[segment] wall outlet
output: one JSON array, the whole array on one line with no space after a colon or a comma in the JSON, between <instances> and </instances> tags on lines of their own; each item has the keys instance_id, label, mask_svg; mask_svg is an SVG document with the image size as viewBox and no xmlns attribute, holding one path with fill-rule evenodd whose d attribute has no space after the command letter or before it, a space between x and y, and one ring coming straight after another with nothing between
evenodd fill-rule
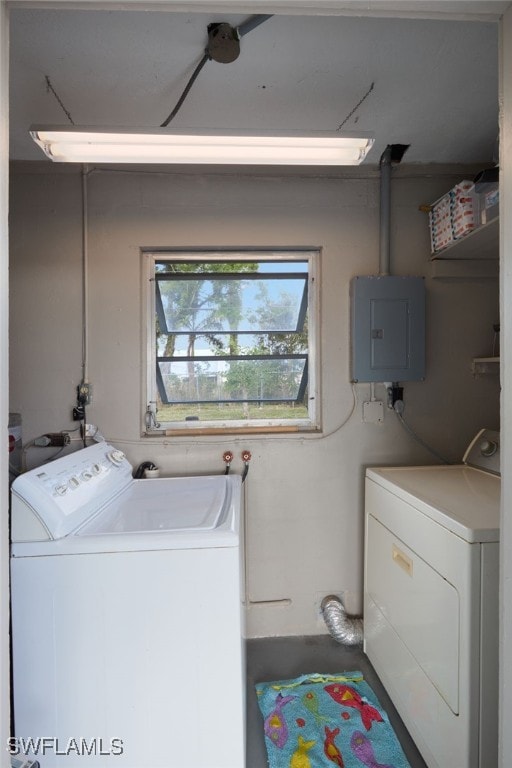
<instances>
[{"instance_id":1,"label":"wall outlet","mask_svg":"<svg viewBox=\"0 0 512 768\"><path fill-rule=\"evenodd\" d=\"M77 388L77 400L79 404L86 405L90 405L92 401L92 384L88 382L82 382Z\"/></svg>"}]
</instances>

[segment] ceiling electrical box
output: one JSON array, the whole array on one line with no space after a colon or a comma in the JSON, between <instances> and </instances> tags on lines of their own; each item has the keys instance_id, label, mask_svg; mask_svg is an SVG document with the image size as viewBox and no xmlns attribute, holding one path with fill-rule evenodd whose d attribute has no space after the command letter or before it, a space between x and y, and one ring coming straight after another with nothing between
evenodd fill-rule
<instances>
[{"instance_id":1,"label":"ceiling electrical box","mask_svg":"<svg viewBox=\"0 0 512 768\"><path fill-rule=\"evenodd\" d=\"M422 277L374 276L354 277L351 282L351 331L352 381L357 382L402 382L423 380L425 376L425 281Z\"/></svg>"}]
</instances>

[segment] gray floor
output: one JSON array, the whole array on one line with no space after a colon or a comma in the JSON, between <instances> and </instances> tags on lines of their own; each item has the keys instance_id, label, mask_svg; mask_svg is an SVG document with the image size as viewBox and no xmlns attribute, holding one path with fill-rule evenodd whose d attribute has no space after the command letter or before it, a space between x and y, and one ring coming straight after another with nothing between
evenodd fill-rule
<instances>
[{"instance_id":1,"label":"gray floor","mask_svg":"<svg viewBox=\"0 0 512 768\"><path fill-rule=\"evenodd\" d=\"M340 645L329 636L324 636L284 638L267 638L248 641L247 646L247 768L268 768L262 717L258 708L254 686L258 682L293 678L306 673L333 673L360 669L365 679L373 689L386 712L412 768L427 768L425 764L366 656L360 647L351 648Z\"/></svg>"}]
</instances>

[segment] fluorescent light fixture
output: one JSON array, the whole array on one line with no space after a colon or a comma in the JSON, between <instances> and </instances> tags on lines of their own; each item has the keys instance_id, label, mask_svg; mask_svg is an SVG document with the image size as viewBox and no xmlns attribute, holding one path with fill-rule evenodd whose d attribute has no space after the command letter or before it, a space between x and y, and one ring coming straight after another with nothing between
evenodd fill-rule
<instances>
[{"instance_id":1,"label":"fluorescent light fixture","mask_svg":"<svg viewBox=\"0 0 512 768\"><path fill-rule=\"evenodd\" d=\"M102 163L215 164L256 165L292 165L331 166L358 165L363 161L373 143L373 139L332 132L302 133L302 132L243 134L216 133L203 131L171 132L167 129L124 129L32 126L30 130L31 136L53 162Z\"/></svg>"}]
</instances>

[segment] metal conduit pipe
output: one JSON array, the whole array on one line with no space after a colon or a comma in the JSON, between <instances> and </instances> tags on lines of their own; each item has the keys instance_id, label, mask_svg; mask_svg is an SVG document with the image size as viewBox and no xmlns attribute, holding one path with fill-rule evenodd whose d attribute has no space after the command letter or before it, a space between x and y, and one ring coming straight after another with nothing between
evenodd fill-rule
<instances>
[{"instance_id":1,"label":"metal conduit pipe","mask_svg":"<svg viewBox=\"0 0 512 768\"><path fill-rule=\"evenodd\" d=\"M341 644L352 646L361 644L363 640L363 618L348 617L344 607L340 599L334 595L328 595L322 600L321 607L321 611L325 622L330 634L335 640Z\"/></svg>"},{"instance_id":2,"label":"metal conduit pipe","mask_svg":"<svg viewBox=\"0 0 512 768\"><path fill-rule=\"evenodd\" d=\"M386 276L390 274L390 221L391 211L390 207L391 195L391 168L392 146L388 144L380 159L380 222L379 245L379 275Z\"/></svg>"},{"instance_id":3,"label":"metal conduit pipe","mask_svg":"<svg viewBox=\"0 0 512 768\"><path fill-rule=\"evenodd\" d=\"M391 183L392 165L396 165L400 163L409 146L404 144L393 144L387 146L381 156L379 165L380 169L380 221L379 244L379 276L387 276L391 274L390 254L391 214Z\"/></svg>"}]
</instances>

